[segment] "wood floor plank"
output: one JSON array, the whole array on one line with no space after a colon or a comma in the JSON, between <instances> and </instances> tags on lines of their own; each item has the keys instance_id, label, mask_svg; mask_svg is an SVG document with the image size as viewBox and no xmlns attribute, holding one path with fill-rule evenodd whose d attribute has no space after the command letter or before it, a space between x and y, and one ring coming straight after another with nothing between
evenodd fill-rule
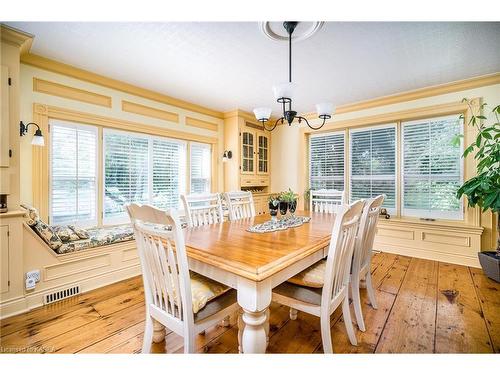
<instances>
[{"instance_id":1,"label":"wood floor plank","mask_svg":"<svg viewBox=\"0 0 500 375\"><path fill-rule=\"evenodd\" d=\"M103 353L108 352L122 345L123 343L136 337L144 332L144 321L140 322L132 325L122 330L117 333L86 347L79 351L79 353ZM139 350L142 346L142 335L141 337L141 343L138 347ZM126 352L119 352L122 353L128 353Z\"/></svg>"},{"instance_id":2,"label":"wood floor plank","mask_svg":"<svg viewBox=\"0 0 500 375\"><path fill-rule=\"evenodd\" d=\"M435 326L437 287L438 266L437 262L422 259L412 258L404 280L388 319L380 340L376 348L376 353L434 353Z\"/></svg>"},{"instance_id":3,"label":"wood floor plank","mask_svg":"<svg viewBox=\"0 0 500 375\"><path fill-rule=\"evenodd\" d=\"M482 270L478 268L472 268L471 266L470 270L481 306L482 311L493 346L495 352L500 354L500 284L485 276Z\"/></svg>"},{"instance_id":4,"label":"wood floor plank","mask_svg":"<svg viewBox=\"0 0 500 375\"><path fill-rule=\"evenodd\" d=\"M398 293L410 263L411 258L403 256L398 255L390 268L382 279L378 287L379 290L396 295Z\"/></svg>"},{"instance_id":5,"label":"wood floor plank","mask_svg":"<svg viewBox=\"0 0 500 375\"><path fill-rule=\"evenodd\" d=\"M383 256L384 258L381 264L378 265L372 273L372 282L374 288L379 288L382 282L398 258L396 254L384 253Z\"/></svg>"},{"instance_id":6,"label":"wood floor plank","mask_svg":"<svg viewBox=\"0 0 500 375\"><path fill-rule=\"evenodd\" d=\"M118 311L134 305L138 303L144 303L144 288L140 285L130 290L115 296L92 304L93 308L102 316L107 316Z\"/></svg>"},{"instance_id":7,"label":"wood floor plank","mask_svg":"<svg viewBox=\"0 0 500 375\"><path fill-rule=\"evenodd\" d=\"M10 347L8 348L30 346L39 347L43 346L46 341L67 332L84 326L101 318L97 311L91 307L83 307L74 311L70 311L69 313L60 315L58 319L46 321L42 323L34 325L29 325L22 329L0 338L0 343L2 347Z\"/></svg>"},{"instance_id":8,"label":"wood floor plank","mask_svg":"<svg viewBox=\"0 0 500 375\"><path fill-rule=\"evenodd\" d=\"M488 353L493 351L486 325L482 316L481 307L477 297L472 279L467 267L443 263L439 263L438 293L436 327L436 336L435 351L441 353Z\"/></svg>"},{"instance_id":9,"label":"wood floor plank","mask_svg":"<svg viewBox=\"0 0 500 375\"><path fill-rule=\"evenodd\" d=\"M122 310L97 320L77 329L72 330L46 341L43 345L48 347L53 348L54 352L61 353L75 353L87 347L93 343L104 339L132 325L134 325L144 320L145 308L144 304L139 304Z\"/></svg>"},{"instance_id":10,"label":"wood floor plank","mask_svg":"<svg viewBox=\"0 0 500 375\"><path fill-rule=\"evenodd\" d=\"M79 309L83 307L89 307L94 303L105 300L126 292L128 290L142 286L142 277L136 277L109 285L105 287L96 289L74 297L51 304L37 308L29 312L19 315L0 320L0 333L2 337L17 331L27 326L35 326L44 322L57 320L60 316Z\"/></svg>"}]
</instances>

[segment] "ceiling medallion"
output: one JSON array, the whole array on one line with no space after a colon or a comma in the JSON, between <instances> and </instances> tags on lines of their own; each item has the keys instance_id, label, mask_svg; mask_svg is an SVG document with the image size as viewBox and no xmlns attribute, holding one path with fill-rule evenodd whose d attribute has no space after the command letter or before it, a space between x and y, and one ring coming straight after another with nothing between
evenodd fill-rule
<instances>
[{"instance_id":1,"label":"ceiling medallion","mask_svg":"<svg viewBox=\"0 0 500 375\"><path fill-rule=\"evenodd\" d=\"M287 35L288 44L289 48L288 53L288 82L280 83L273 86L274 95L277 102L282 105L282 116L276 120L274 124L272 124L268 127L267 122L271 119L272 108L264 107L255 108L253 111L257 120L261 122L266 130L271 131L280 123L283 124L285 120L290 126L296 118L299 124L303 121L313 130L318 130L324 125L327 119L330 119L334 110L332 103L325 102L316 104L316 108L319 119L323 120L319 126L315 127L311 125L305 117L299 116L297 112L292 109L292 105L293 97L296 86L292 81L292 35L297 28L300 22L286 21L282 25Z\"/></svg>"},{"instance_id":2,"label":"ceiling medallion","mask_svg":"<svg viewBox=\"0 0 500 375\"><path fill-rule=\"evenodd\" d=\"M277 41L288 41L288 35L284 29L283 31L282 22L277 22L265 21L263 22L259 22L259 27L262 33L267 37L272 40ZM323 21L315 21L311 22L300 22L300 23L295 31L293 38L294 41L301 41L309 38L319 31L322 27L324 23Z\"/></svg>"}]
</instances>

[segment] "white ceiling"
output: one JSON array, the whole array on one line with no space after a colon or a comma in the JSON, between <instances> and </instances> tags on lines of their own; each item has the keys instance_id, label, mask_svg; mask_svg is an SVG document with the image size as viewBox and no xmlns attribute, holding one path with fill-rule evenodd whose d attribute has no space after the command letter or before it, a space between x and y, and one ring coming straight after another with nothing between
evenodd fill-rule
<instances>
[{"instance_id":1,"label":"white ceiling","mask_svg":"<svg viewBox=\"0 0 500 375\"><path fill-rule=\"evenodd\" d=\"M202 23L97 23L7 22L12 26L35 35L32 52L52 59L214 109L224 111L238 108L250 111L257 106L272 106L276 114L280 107L274 102L271 88L273 84L287 80L287 44L270 40L261 33L257 22L226 23L222 22ZM297 42L293 47L293 81L299 86L294 107L300 112L313 112L315 103L327 100L339 105L500 71L500 23L372 23L326 22L318 33L309 39Z\"/></svg>"}]
</instances>

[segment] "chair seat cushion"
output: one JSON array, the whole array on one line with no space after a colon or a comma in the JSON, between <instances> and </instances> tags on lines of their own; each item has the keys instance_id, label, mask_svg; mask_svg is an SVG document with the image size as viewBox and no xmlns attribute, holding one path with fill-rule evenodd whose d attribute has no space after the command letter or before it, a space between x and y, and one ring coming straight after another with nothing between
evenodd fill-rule
<instances>
[{"instance_id":1,"label":"chair seat cushion","mask_svg":"<svg viewBox=\"0 0 500 375\"><path fill-rule=\"evenodd\" d=\"M322 288L324 284L324 279L326 267L326 260L323 259L296 275L289 279L288 282L294 284L307 287L316 288Z\"/></svg>"},{"instance_id":2,"label":"chair seat cushion","mask_svg":"<svg viewBox=\"0 0 500 375\"><path fill-rule=\"evenodd\" d=\"M191 284L192 301L193 313L196 314L206 306L208 302L213 300L222 295L231 289L227 286L194 272L190 272Z\"/></svg>"},{"instance_id":3,"label":"chair seat cushion","mask_svg":"<svg viewBox=\"0 0 500 375\"><path fill-rule=\"evenodd\" d=\"M203 308L194 314L194 321L199 322L219 312L236 303L237 303L237 293L235 289L230 289L218 296L208 302L207 303L204 308Z\"/></svg>"},{"instance_id":4,"label":"chair seat cushion","mask_svg":"<svg viewBox=\"0 0 500 375\"><path fill-rule=\"evenodd\" d=\"M273 294L277 294L294 299L300 301L314 305L321 305L322 288L314 288L297 285L289 282L284 282L273 289Z\"/></svg>"}]
</instances>

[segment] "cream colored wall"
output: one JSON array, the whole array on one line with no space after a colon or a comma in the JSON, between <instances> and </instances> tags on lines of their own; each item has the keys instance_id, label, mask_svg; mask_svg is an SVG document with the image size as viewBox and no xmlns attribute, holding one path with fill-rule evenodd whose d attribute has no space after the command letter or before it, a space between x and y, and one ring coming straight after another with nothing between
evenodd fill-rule
<instances>
[{"instance_id":1,"label":"cream colored wall","mask_svg":"<svg viewBox=\"0 0 500 375\"><path fill-rule=\"evenodd\" d=\"M223 150L223 120L217 118L154 101L69 77L21 63L21 98L20 102L21 118L25 123L33 120L33 104L37 103L114 118L172 130L218 138L218 151ZM110 108L33 91L33 81L34 77L49 81L111 97L113 103ZM20 199L22 203L32 203L33 184L32 179L32 157L31 134L21 138L20 166L21 170L21 180ZM128 101L170 112L179 113L179 123L172 122L121 111L122 100ZM187 116L218 124L218 132L185 125L185 120ZM223 169L220 155L217 155L218 183L219 188L223 186Z\"/></svg>"},{"instance_id":2,"label":"cream colored wall","mask_svg":"<svg viewBox=\"0 0 500 375\"><path fill-rule=\"evenodd\" d=\"M298 191L300 185L299 180L302 177L298 175L300 161L298 149L300 149L301 137L298 125L294 124L293 126L278 126L272 133L271 167L272 181L272 191L281 191L290 188L300 194L304 193ZM395 112L460 101L463 98L483 98L483 101L493 106L500 104L500 84L488 86L416 100L389 105L358 111L335 115L330 123L387 113ZM318 121L314 120L310 122L316 125ZM490 116L489 120L492 120L492 114L487 114Z\"/></svg>"}]
</instances>

